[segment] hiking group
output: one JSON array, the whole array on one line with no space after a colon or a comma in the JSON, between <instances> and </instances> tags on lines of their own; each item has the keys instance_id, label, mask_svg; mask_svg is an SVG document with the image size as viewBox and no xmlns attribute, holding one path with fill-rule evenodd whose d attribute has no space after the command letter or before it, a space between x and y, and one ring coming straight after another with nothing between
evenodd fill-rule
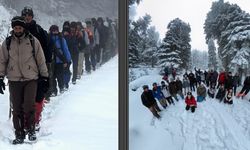
<instances>
[{"instance_id":1,"label":"hiking group","mask_svg":"<svg viewBox=\"0 0 250 150\"><path fill-rule=\"evenodd\" d=\"M156 82L153 85L152 90L150 90L148 85L143 85L143 91L141 95L141 100L143 105L149 109L156 118L160 119L161 117L159 113L161 110L158 103L165 109L170 105L175 105L174 99L177 103L180 99L185 100L186 106L186 110L191 109L191 112L194 113L197 106L197 102L201 102L205 100L207 96L212 99L217 98L221 103L222 101L226 104L233 104L233 97L239 98L240 97L243 99L248 93L250 89L250 74L247 75L244 80L242 89L237 93L237 89L241 84L241 78L238 73L234 73L234 77L231 72L226 72L222 70L219 74L218 72L213 70L208 71L202 71L199 69L194 68L195 74L191 71L189 73L185 72L182 77L183 77L182 82L175 72L173 75L172 71L177 69L172 69L171 73L169 73L169 69L167 66L164 70L163 80L159 86ZM195 98L192 93L196 91L197 97ZM179 94L179 99L177 96ZM184 95L186 96L184 99Z\"/></svg>"},{"instance_id":2,"label":"hiking group","mask_svg":"<svg viewBox=\"0 0 250 150\"><path fill-rule=\"evenodd\" d=\"M0 93L4 95L5 85L5 75L8 80L11 107L10 116L13 115L13 123L15 134L15 138L11 144L22 144L27 134L29 141L37 141L36 132L40 130L41 113L45 102L49 102L51 97L58 95L58 90L61 94L68 90L70 81L71 80L72 84L76 84L76 80L82 77L84 70L89 73L99 67L117 54L117 23L108 18L104 19L100 17L96 18L87 19L83 22L65 21L63 25L62 32L60 32L58 25L51 25L48 34L33 18L34 16L32 8L27 6L22 11L20 16L16 16L12 18L11 23L12 30L9 35L4 41L0 47ZM73 74L71 79L71 64Z\"/></svg>"}]
</instances>

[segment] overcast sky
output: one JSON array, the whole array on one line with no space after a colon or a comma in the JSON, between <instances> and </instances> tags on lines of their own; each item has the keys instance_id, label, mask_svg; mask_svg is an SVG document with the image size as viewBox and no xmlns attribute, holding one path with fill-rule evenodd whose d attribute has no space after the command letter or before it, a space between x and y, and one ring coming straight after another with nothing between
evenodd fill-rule
<instances>
[{"instance_id":1,"label":"overcast sky","mask_svg":"<svg viewBox=\"0 0 250 150\"><path fill-rule=\"evenodd\" d=\"M148 14L152 17L151 25L155 25L157 30L160 34L160 38L163 39L167 30L167 26L170 21L178 17L185 22L190 24L191 28L191 43L192 49L204 50L207 51L207 46L205 42L205 36L203 28L204 23L206 18L206 14L209 12L213 1L218 1L216 0L143 0L136 8L136 12L132 12L136 14L134 18L136 19L140 16L144 16L146 12ZM239 5L241 9L249 13L250 13L250 0L225 0L225 2L233 3Z\"/></svg>"}]
</instances>

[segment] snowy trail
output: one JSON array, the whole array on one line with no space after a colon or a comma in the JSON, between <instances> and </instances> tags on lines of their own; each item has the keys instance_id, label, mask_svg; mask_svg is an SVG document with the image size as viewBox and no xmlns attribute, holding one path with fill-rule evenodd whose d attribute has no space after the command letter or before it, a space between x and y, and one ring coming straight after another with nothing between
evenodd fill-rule
<instances>
[{"instance_id":1,"label":"snowy trail","mask_svg":"<svg viewBox=\"0 0 250 150\"><path fill-rule=\"evenodd\" d=\"M46 104L43 114L43 119L41 123L41 129L40 133L45 135L39 136L38 134L38 142L32 145L28 144L24 144L16 146L10 144L7 138L14 139L14 134L12 128L12 120L7 120L8 116L8 89L4 95L0 95L0 149L7 150L17 149L18 150L31 150L29 149L40 150L48 149L55 150L69 150L73 149L94 150L115 150L118 146L118 58L115 57L96 71L88 75L84 75L81 80L78 81L76 85L70 85L69 91L51 99L50 103Z\"/></svg>"},{"instance_id":2,"label":"snowy trail","mask_svg":"<svg viewBox=\"0 0 250 150\"><path fill-rule=\"evenodd\" d=\"M140 96L142 90L138 90L130 93L130 116L131 116L129 128L130 128L130 141L132 141L130 147L131 150L136 150L140 147L142 143L146 143L150 141L151 146L145 146L144 150L152 150L152 148L159 150L163 150L167 148L173 150L246 150L250 150L250 103L247 101L234 98L234 104L231 106L223 103L219 103L216 99L206 98L206 101L198 103L198 107L194 113L185 110L185 104L183 100L177 101L175 106L172 105L161 112L162 118L161 120L155 120L154 126L146 124L152 115L141 103ZM149 84L151 82L145 80L144 81L139 80L137 87L140 87L145 84ZM157 81L158 76L152 76L152 80ZM147 134L150 130L150 135ZM193 93L195 97L197 95Z\"/></svg>"}]
</instances>

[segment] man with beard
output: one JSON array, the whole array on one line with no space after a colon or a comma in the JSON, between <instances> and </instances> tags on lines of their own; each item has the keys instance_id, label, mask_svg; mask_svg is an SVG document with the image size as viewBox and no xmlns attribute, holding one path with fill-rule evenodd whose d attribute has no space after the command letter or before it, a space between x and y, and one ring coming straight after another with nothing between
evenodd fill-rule
<instances>
[{"instance_id":1,"label":"man with beard","mask_svg":"<svg viewBox=\"0 0 250 150\"><path fill-rule=\"evenodd\" d=\"M11 36L6 38L0 50L0 92L2 95L5 88L4 77L7 76L9 86L10 100L12 104L13 108L13 124L15 131L15 138L12 143L15 144L20 144L24 142L25 136L24 126L26 123L27 134L28 132L28 138L31 142L36 140L35 127L35 100L37 92L38 83L38 77L40 74L40 82L42 86L42 91L46 91L48 87L48 71L46 66L44 54L41 46L39 41L25 29L25 21L23 17L17 16L11 20L11 25L13 29L11 32Z\"/></svg>"}]
</instances>

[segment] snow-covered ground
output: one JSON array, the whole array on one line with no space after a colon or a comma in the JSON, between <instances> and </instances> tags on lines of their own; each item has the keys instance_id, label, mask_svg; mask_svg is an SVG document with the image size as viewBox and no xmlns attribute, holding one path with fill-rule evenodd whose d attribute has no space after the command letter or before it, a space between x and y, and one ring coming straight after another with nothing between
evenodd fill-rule
<instances>
[{"instance_id":1,"label":"snow-covered ground","mask_svg":"<svg viewBox=\"0 0 250 150\"><path fill-rule=\"evenodd\" d=\"M88 75L84 74L81 80L75 85L70 85L69 91L61 95L51 99L50 103L46 104L45 109L43 112L43 119L41 123L41 128L37 143L30 145L31 144L14 145L10 144L8 138L13 139L14 137L12 121L8 119L9 105L9 99L8 86L4 95L0 95L0 150L57 150L71 150L75 149L84 150L118 150L118 57L116 56L97 70Z\"/></svg>"},{"instance_id":2,"label":"snow-covered ground","mask_svg":"<svg viewBox=\"0 0 250 150\"><path fill-rule=\"evenodd\" d=\"M198 105L196 110L193 114L189 111L185 110L185 104L184 100L181 100L174 105L169 106L167 109L161 112L162 118L161 120L154 119L152 113L147 108L142 105L140 96L143 91L141 87L145 84L148 84L151 89L153 81L154 82L160 83L162 76L155 74L151 74L137 79L130 83L129 88L129 150L137 150L141 149L146 150L221 150L250 150L250 102L248 102L249 96L245 100L234 98L234 103L232 106L220 103L216 99L206 98L206 101L196 104ZM136 91L132 91L132 87L139 87ZM238 88L239 91L242 88ZM192 93L196 96L196 93Z\"/></svg>"}]
</instances>

